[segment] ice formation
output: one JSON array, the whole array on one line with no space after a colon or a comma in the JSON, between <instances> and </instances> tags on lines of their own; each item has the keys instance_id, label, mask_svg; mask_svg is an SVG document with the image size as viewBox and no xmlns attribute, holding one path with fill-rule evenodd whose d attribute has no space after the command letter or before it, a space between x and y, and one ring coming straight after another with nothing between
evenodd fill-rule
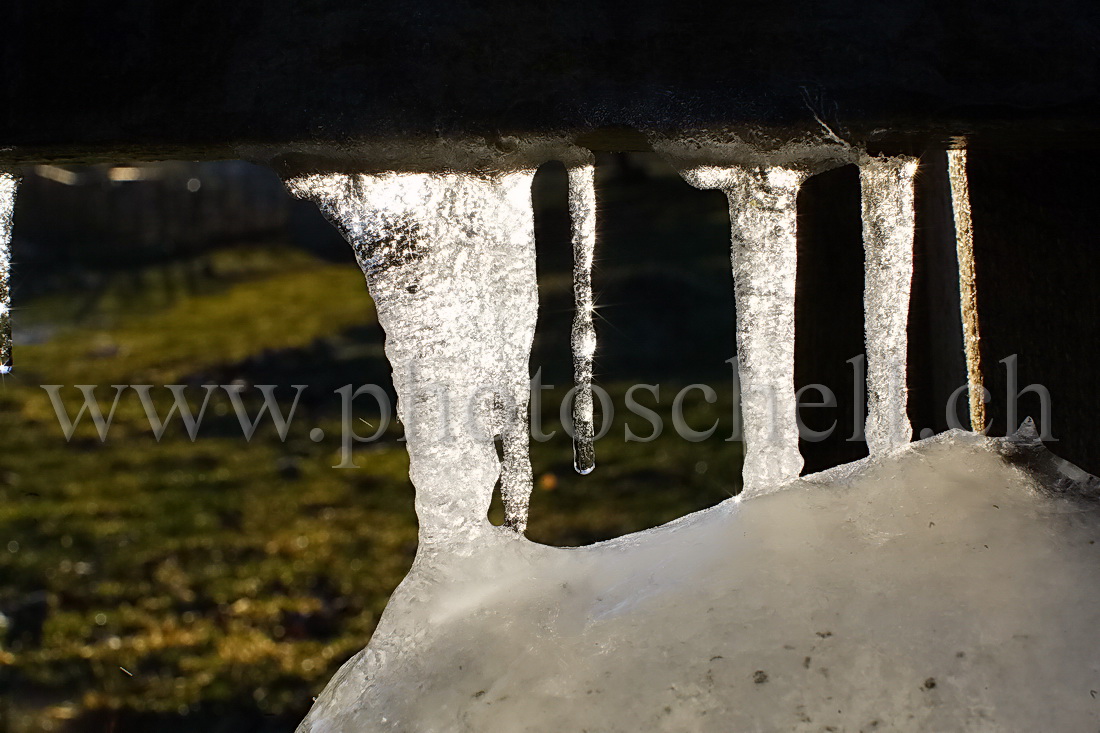
<instances>
[{"instance_id":1,"label":"ice formation","mask_svg":"<svg viewBox=\"0 0 1100 733\"><path fill-rule=\"evenodd\" d=\"M394 383L399 396L398 413L405 429L422 543L473 540L488 532L487 513L498 478L508 524L520 532L525 527L531 480L528 446L529 357L537 311L531 184L534 168L484 174L444 173L319 174L293 178L287 184L296 195L314 200L353 245L386 334L386 353L394 369ZM499 435L502 459L493 442Z\"/></svg>"},{"instance_id":2,"label":"ice formation","mask_svg":"<svg viewBox=\"0 0 1100 733\"><path fill-rule=\"evenodd\" d=\"M914 204L913 179L918 162L912 158L877 158L859 153L833 135L835 143L815 147L793 146L766 156L737 140L713 146L725 161L718 166L698 162L706 147L659 138L655 145L693 186L723 190L729 200L731 224L731 250L737 314L737 352L745 446L743 480L746 497L797 477L804 465L799 453L794 382L794 309L797 256L796 204L799 187L810 173L847 162L860 163L866 266L865 298L868 370L867 441L874 454L908 442L912 435L906 411L907 322L913 264Z\"/></svg>"},{"instance_id":3,"label":"ice formation","mask_svg":"<svg viewBox=\"0 0 1100 733\"><path fill-rule=\"evenodd\" d=\"M907 413L907 328L913 267L914 215L914 177L918 162L912 158L868 158L861 161L860 172L865 263L865 315L868 407L865 436L871 454L880 453L911 441L912 432Z\"/></svg>"},{"instance_id":4,"label":"ice formation","mask_svg":"<svg viewBox=\"0 0 1100 733\"><path fill-rule=\"evenodd\" d=\"M973 249L973 231L966 164L966 150L951 150L947 152L949 179L956 237L956 251L959 271L960 301L969 390L969 405L972 431L983 431L986 426L983 379L981 369L976 280Z\"/></svg>"},{"instance_id":5,"label":"ice formation","mask_svg":"<svg viewBox=\"0 0 1100 733\"><path fill-rule=\"evenodd\" d=\"M574 416L577 470L585 474L593 469L591 381L595 339L590 273L595 239L595 199L591 153L574 147L542 142L518 153L508 164L466 171L305 174L288 178L287 185L295 195L314 201L353 245L386 334L386 353L393 367L399 418L404 422L422 544L477 543L493 531L486 517L494 488L499 482L507 526L522 534L525 528L531 487L528 410L530 376L529 361L538 307L531 184L537 164L552 158L564 160L568 169L576 271L574 282L577 310L573 331L574 362L577 378Z\"/></svg>"},{"instance_id":6,"label":"ice formation","mask_svg":"<svg viewBox=\"0 0 1100 733\"><path fill-rule=\"evenodd\" d=\"M499 538L473 554L420 562L394 594L368 650L349 661L321 696L299 730L303 733L357 733L386 730L511 731L738 731L905 730L974 731L1095 730L1100 723L1100 573L1100 482L1054 459L1035 443L991 439L956 431L790 484L781 491L743 501L733 500L653 530L584 548L553 548Z\"/></svg>"},{"instance_id":7,"label":"ice formation","mask_svg":"<svg viewBox=\"0 0 1100 733\"><path fill-rule=\"evenodd\" d=\"M594 303L592 291L592 271L596 236L594 167L590 161L568 168L569 194L569 207L572 224L572 241L574 260L573 285L574 289L575 313L571 336L575 378L575 387L573 408L574 454L575 469L582 474L590 473L595 467L592 383L596 338L594 323Z\"/></svg>"},{"instance_id":8,"label":"ice formation","mask_svg":"<svg viewBox=\"0 0 1100 733\"><path fill-rule=\"evenodd\" d=\"M584 548L550 548L522 539L531 482L527 443L528 361L537 308L530 185L540 160L568 157L574 257L575 463L581 473L592 469L592 289L595 201L591 159L571 148L565 155L529 151L489 165L428 166L434 172L318 173L290 177L290 190L317 203L353 244L385 329L410 455L422 543L411 571L393 595L368 647L346 663L318 698L299 733L360 733L377 730L559 731L564 730L995 730L1086 729L1100 724L1100 575L1100 481L1046 453L1029 425L1009 440L958 431L910 444L905 391L905 335L913 252L913 159L870 159L839 140L814 160L735 153L712 165L681 154L668 155L694 186L724 190L730 203L739 367L747 453L742 496L662 527ZM858 161L863 189L871 457L801 479L793 383L797 197L800 184L814 169ZM485 515L498 480L512 532L491 528Z\"/></svg>"},{"instance_id":9,"label":"ice formation","mask_svg":"<svg viewBox=\"0 0 1100 733\"><path fill-rule=\"evenodd\" d=\"M12 368L12 337L10 283L11 268L10 247L12 231L12 219L18 179L9 173L0 172L0 374L9 373Z\"/></svg>"},{"instance_id":10,"label":"ice formation","mask_svg":"<svg viewBox=\"0 0 1100 733\"><path fill-rule=\"evenodd\" d=\"M686 180L696 187L722 189L729 201L731 226L731 254L737 318L737 353L745 450L743 474L744 496L749 496L797 477L804 465L798 446L794 376L795 285L797 253L796 230L796 205L798 190L807 173L790 166L697 166L680 169Z\"/></svg>"}]
</instances>

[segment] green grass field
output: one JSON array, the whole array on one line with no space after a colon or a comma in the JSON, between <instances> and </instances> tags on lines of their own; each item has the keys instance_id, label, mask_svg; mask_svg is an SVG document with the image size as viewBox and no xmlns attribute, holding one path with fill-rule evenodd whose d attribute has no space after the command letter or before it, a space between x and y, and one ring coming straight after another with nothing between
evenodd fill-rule
<instances>
[{"instance_id":1,"label":"green grass field","mask_svg":"<svg viewBox=\"0 0 1100 733\"><path fill-rule=\"evenodd\" d=\"M77 322L63 322L46 342L16 347L16 371L0 385L0 605L8 612L9 634L0 636L0 733L32 731L290 731L341 662L365 645L390 593L407 570L416 550L416 527L405 451L395 425L380 442L356 447L357 470L335 470L339 411L333 387L386 379L380 334L360 273L354 267L328 264L287 252L258 266L226 266L210 291L165 302L98 304ZM563 433L533 448L535 484L528 537L557 546L582 544L649 527L726 499L739 488L741 444L729 441L729 390L708 406L695 394L687 418L696 426L722 420L716 436L698 444L682 440L671 431L652 443L624 443L621 416L597 447L598 469L586 478L572 472L570 443ZM110 404L112 384L190 384L197 404L202 383L228 380L282 385L309 383L311 399L304 401L284 443L270 428L245 441L224 395L214 397L197 440L191 443L177 420L157 443L134 392L123 394L107 440L101 442L86 417L67 443L42 384L68 385L70 414L79 406L73 384L98 384L101 404ZM49 320L76 301L57 297L26 305L17 318ZM41 633L11 610L36 599L45 603ZM660 412L667 422L675 385L662 385ZM626 383L604 383L619 407ZM314 444L308 430L319 425L331 437ZM555 409L565 390L561 385L548 396ZM643 435L649 427L639 418L633 429Z\"/></svg>"}]
</instances>

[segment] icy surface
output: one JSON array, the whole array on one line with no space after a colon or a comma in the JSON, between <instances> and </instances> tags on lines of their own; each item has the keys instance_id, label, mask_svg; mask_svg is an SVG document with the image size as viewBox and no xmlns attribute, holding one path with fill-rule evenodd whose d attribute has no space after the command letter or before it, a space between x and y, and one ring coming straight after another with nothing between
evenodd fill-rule
<instances>
[{"instance_id":1,"label":"icy surface","mask_svg":"<svg viewBox=\"0 0 1100 733\"><path fill-rule=\"evenodd\" d=\"M955 432L795 482L781 491L739 502L734 500L659 528L587 548L558 550L503 535L471 554L418 562L392 598L369 648L348 663L320 697L300 730L316 733L361 733L374 730L429 731L861 731L882 730L977 731L1097 730L1100 721L1100 511L1096 480L1054 459L1033 441L1011 443Z\"/></svg>"},{"instance_id":2,"label":"icy surface","mask_svg":"<svg viewBox=\"0 0 1100 733\"><path fill-rule=\"evenodd\" d=\"M865 437L872 456L909 442L913 433L907 413L907 328L913 268L914 214L914 177L918 162L911 158L867 158L860 163L863 231L865 255L865 315L868 409Z\"/></svg>"},{"instance_id":3,"label":"icy surface","mask_svg":"<svg viewBox=\"0 0 1100 733\"><path fill-rule=\"evenodd\" d=\"M12 335L10 289L11 262L10 257L10 248L12 229L12 218L18 179L8 173L0 172L0 374L9 373L12 367Z\"/></svg>"},{"instance_id":4,"label":"icy surface","mask_svg":"<svg viewBox=\"0 0 1100 733\"><path fill-rule=\"evenodd\" d=\"M386 353L393 367L399 416L404 424L422 544L456 543L471 544L492 531L486 515L499 477L507 524L521 533L526 523L531 480L528 440L529 357L538 309L531 195L533 167L491 174L407 173L305 175L287 181L294 194L313 200L353 245L386 334ZM494 443L497 435L501 443L501 459Z\"/></svg>"},{"instance_id":5,"label":"icy surface","mask_svg":"<svg viewBox=\"0 0 1100 733\"><path fill-rule=\"evenodd\" d=\"M797 251L796 232L796 205L798 190L807 173L787 167L700 166L680 170L688 182L697 187L722 189L729 199L731 226L731 254L737 318L737 353L745 447L743 478L746 497L796 478L804 465L799 451L794 382L795 295Z\"/></svg>"},{"instance_id":6,"label":"icy surface","mask_svg":"<svg viewBox=\"0 0 1100 733\"><path fill-rule=\"evenodd\" d=\"M594 357L596 348L596 335L593 321L594 305L592 290L592 272L596 235L596 204L593 166L590 162L568 168L569 194L568 198L572 227L572 241L574 260L573 285L574 289L575 313L571 336L575 381L575 394L573 407L574 455L575 469L582 474L590 473L595 467L592 382Z\"/></svg>"}]
</instances>

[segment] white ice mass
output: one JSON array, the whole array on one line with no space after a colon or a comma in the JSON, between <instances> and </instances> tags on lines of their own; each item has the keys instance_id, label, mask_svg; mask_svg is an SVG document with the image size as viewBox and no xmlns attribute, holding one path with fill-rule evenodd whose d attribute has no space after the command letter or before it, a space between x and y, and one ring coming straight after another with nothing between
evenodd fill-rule
<instances>
[{"instance_id":1,"label":"white ice mass","mask_svg":"<svg viewBox=\"0 0 1100 733\"><path fill-rule=\"evenodd\" d=\"M697 145L658 140L655 144L694 186L723 189L729 200L746 459L743 495L662 527L584 548L552 548L523 538L531 483L527 413L529 359L537 308L531 181L538 163L557 157L569 170L574 257L575 459L582 474L593 468L591 385L594 350L591 279L596 213L592 161L586 152L542 142L527 150L511 147L505 163L462 147L449 169L432 162L427 172L309 173L289 177L290 190L315 202L353 244L385 330L409 453L422 541L412 569L393 595L368 647L341 667L299 728L302 733L361 733L365 731L855 731L898 730L975 731L1096 730L1100 716L1100 481L1048 454L1027 425L1010 440L957 431L910 445L906 405L906 327L912 271L914 159L873 159L839 141L764 155L736 143L717 155ZM848 162L860 165L865 239L870 458L801 479L793 381L797 198L802 181L818 169ZM498 482L506 510L506 528L492 527L485 515Z\"/></svg>"},{"instance_id":2,"label":"white ice mass","mask_svg":"<svg viewBox=\"0 0 1100 733\"><path fill-rule=\"evenodd\" d=\"M394 731L1089 731L1100 723L1100 485L1070 467L1063 467L1040 447L955 431L838 470L799 479L770 494L725 503L653 530L584 548L562 549L537 545L514 535L498 535L469 555L419 556L410 574L395 592L368 648L348 662L324 691L299 730L314 733Z\"/></svg>"}]
</instances>

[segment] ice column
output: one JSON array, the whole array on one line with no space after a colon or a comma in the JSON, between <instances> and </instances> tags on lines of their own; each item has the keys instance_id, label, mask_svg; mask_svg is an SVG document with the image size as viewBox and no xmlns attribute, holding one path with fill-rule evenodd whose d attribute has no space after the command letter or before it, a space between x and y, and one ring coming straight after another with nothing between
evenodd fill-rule
<instances>
[{"instance_id":1,"label":"ice column","mask_svg":"<svg viewBox=\"0 0 1100 733\"><path fill-rule=\"evenodd\" d=\"M18 179L9 173L0 172L0 374L6 374L12 370L12 340L10 286L10 247L12 231L12 218Z\"/></svg>"},{"instance_id":2,"label":"ice column","mask_svg":"<svg viewBox=\"0 0 1100 733\"><path fill-rule=\"evenodd\" d=\"M737 315L737 355L745 438L744 493L745 498L798 477L804 463L799 452L794 383L794 321L796 262L796 203L798 191L806 173L782 166L698 166L682 171L686 181L699 188L716 188L725 192L729 200L731 225L731 255Z\"/></svg>"},{"instance_id":3,"label":"ice column","mask_svg":"<svg viewBox=\"0 0 1100 733\"><path fill-rule=\"evenodd\" d=\"M594 167L589 163L568 167L569 207L572 223L572 242L574 261L573 280L575 312L571 336L575 381L573 410L574 450L574 467L581 474L589 474L595 468L592 383L596 337L593 320L594 306L591 278L596 235L595 210Z\"/></svg>"},{"instance_id":4,"label":"ice column","mask_svg":"<svg viewBox=\"0 0 1100 733\"><path fill-rule=\"evenodd\" d=\"M948 150L947 156L956 238L956 249L958 265L965 354L968 376L971 429L978 432L986 430L986 420L980 350L980 334L977 305L975 265L973 246L973 228L969 195L966 150Z\"/></svg>"},{"instance_id":5,"label":"ice column","mask_svg":"<svg viewBox=\"0 0 1100 733\"><path fill-rule=\"evenodd\" d=\"M528 441L529 358L537 311L537 295L531 185L534 169L478 175L407 173L308 175L287 181L294 194L314 201L353 245L386 334L386 353L393 367L399 418L404 422L422 544L429 548L443 542L473 542L490 530L487 514L495 484L499 477L508 525L521 532L525 528L531 481ZM500 437L503 461L493 443Z\"/></svg>"},{"instance_id":6,"label":"ice column","mask_svg":"<svg viewBox=\"0 0 1100 733\"><path fill-rule=\"evenodd\" d=\"M867 157L860 163L863 233L865 256L865 325L867 360L868 415L866 422L866 438L871 455L878 454L910 442L912 431L907 414L907 328L913 267L914 216L914 177L918 161L907 157L883 158Z\"/></svg>"}]
</instances>

